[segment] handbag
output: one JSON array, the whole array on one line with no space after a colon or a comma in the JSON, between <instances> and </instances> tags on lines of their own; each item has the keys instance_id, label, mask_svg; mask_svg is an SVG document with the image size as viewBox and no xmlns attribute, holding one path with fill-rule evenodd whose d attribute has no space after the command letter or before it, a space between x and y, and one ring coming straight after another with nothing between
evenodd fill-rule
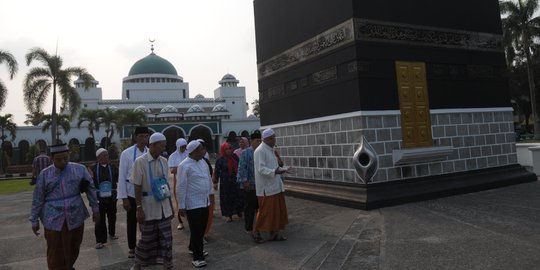
<instances>
[{"instance_id":1,"label":"handbag","mask_svg":"<svg viewBox=\"0 0 540 270\"><path fill-rule=\"evenodd\" d=\"M159 160L162 172L162 177L157 179L153 178L151 162L150 160L148 164L149 168L149 170L150 182L153 196L157 201L161 201L165 199L170 198L171 194L169 185L165 176L163 166L160 158Z\"/></svg>"}]
</instances>

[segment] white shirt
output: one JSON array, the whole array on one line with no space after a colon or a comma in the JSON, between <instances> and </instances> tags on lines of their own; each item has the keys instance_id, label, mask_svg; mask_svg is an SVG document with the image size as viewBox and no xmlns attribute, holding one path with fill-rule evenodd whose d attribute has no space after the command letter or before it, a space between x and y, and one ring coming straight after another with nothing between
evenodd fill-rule
<instances>
[{"instance_id":1,"label":"white shirt","mask_svg":"<svg viewBox=\"0 0 540 270\"><path fill-rule=\"evenodd\" d=\"M119 174L117 192L117 199L124 199L129 197L127 196L134 198L135 196L133 184L130 181L134 161L148 151L148 149L146 146L143 152L139 151L136 144L124 150L121 154L119 165Z\"/></svg>"},{"instance_id":2,"label":"white shirt","mask_svg":"<svg viewBox=\"0 0 540 270\"><path fill-rule=\"evenodd\" d=\"M197 161L189 157L180 163L177 170L177 179L176 192L178 199L180 209L186 209L188 210L206 207L210 205L209 195L213 194L212 184L208 165L204 159Z\"/></svg>"},{"instance_id":3,"label":"white shirt","mask_svg":"<svg viewBox=\"0 0 540 270\"><path fill-rule=\"evenodd\" d=\"M187 151L182 152L182 153L178 150L169 156L168 163L168 165L170 169L177 168L180 163L185 159L189 156L188 155Z\"/></svg>"},{"instance_id":4,"label":"white shirt","mask_svg":"<svg viewBox=\"0 0 540 270\"><path fill-rule=\"evenodd\" d=\"M142 194L142 207L145 214L145 221L156 220L160 220L169 217L173 214L170 198L159 201L156 200L152 193L151 178L155 179L166 178L168 170L167 159L159 155L157 159L154 159L151 154L148 152L134 161L131 179L131 184L141 186L143 194ZM152 169L152 175L150 177L149 164Z\"/></svg>"},{"instance_id":5,"label":"white shirt","mask_svg":"<svg viewBox=\"0 0 540 270\"><path fill-rule=\"evenodd\" d=\"M274 149L269 146L263 142L254 152L254 169L256 188L256 196L269 196L277 194L285 191L284 187L283 182L279 174L275 174L275 170L279 167L277 157L275 156Z\"/></svg>"}]
</instances>

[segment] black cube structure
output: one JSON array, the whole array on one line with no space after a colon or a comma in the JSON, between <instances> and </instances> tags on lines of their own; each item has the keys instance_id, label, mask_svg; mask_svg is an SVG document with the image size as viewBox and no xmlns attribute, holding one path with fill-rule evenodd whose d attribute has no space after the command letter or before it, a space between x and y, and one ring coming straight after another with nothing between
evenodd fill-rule
<instances>
[{"instance_id":1,"label":"black cube structure","mask_svg":"<svg viewBox=\"0 0 540 270\"><path fill-rule=\"evenodd\" d=\"M278 137L278 150L287 164L298 168L287 183L288 191L293 194L340 203L366 209L407 201L447 195L536 180L535 176L517 164L513 119L506 76L498 0L455 1L403 0L358 1L354 0L254 0L261 120L262 128L273 127ZM354 159L355 152L363 151L358 145L367 145L373 150L375 161ZM359 177L355 165L377 166L374 177Z\"/></svg>"}]
</instances>

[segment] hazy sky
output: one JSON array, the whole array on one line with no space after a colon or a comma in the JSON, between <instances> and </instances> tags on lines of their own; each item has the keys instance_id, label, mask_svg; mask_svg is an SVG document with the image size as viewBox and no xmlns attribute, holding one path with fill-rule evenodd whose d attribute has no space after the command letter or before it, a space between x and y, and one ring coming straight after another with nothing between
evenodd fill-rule
<instances>
[{"instance_id":1,"label":"hazy sky","mask_svg":"<svg viewBox=\"0 0 540 270\"><path fill-rule=\"evenodd\" d=\"M174 0L132 1L98 0L89 1L71 0L55 0L47 1L25 0L0 0L0 49L8 51L14 55L19 64L19 72L13 80L9 80L6 64L0 65L0 79L8 86L8 99L0 114L13 113L17 125L23 125L27 111L23 105L22 90L22 83L28 70L24 57L30 48L41 47L54 55L58 38L58 54L64 59L64 67L79 66L86 68L99 82L104 99L121 99L122 80L128 73L133 64L150 53L149 38L155 39L155 53L171 62L190 87L190 98L200 93L207 97L213 97L213 90L219 86L218 81L227 73L233 74L240 82L240 86L246 86L247 100L250 103L258 97L254 24L252 0L210 0L200 1ZM51 105L46 105L44 109L46 113L50 113ZM31 66L37 66L39 62L33 62Z\"/></svg>"}]
</instances>

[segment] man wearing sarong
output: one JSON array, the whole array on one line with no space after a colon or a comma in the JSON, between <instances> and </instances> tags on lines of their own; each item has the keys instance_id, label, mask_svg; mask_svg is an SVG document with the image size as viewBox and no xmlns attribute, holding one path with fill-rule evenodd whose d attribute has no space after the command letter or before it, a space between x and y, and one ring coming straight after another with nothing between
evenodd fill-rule
<instances>
[{"instance_id":1,"label":"man wearing sarong","mask_svg":"<svg viewBox=\"0 0 540 270\"><path fill-rule=\"evenodd\" d=\"M97 197L99 202L100 222L96 224L94 229L96 241L95 249L102 249L107 241L107 237L111 240L115 240L119 238L116 235L117 194L118 169L115 165L110 164L109 155L107 150L103 148L99 148L96 152L97 163L90 166L90 170L94 181L94 185L98 191L97 192Z\"/></svg>"},{"instance_id":2,"label":"man wearing sarong","mask_svg":"<svg viewBox=\"0 0 540 270\"><path fill-rule=\"evenodd\" d=\"M274 241L279 241L286 240L282 233L288 221L288 217L284 192L285 191L283 182L280 177L282 174L292 172L291 168L286 169L279 166L278 161L273 149L276 142L276 137L273 129L265 129L262 134L263 142L254 152L255 179L256 185L256 193L258 200L259 209L256 220L256 231L269 233L267 240ZM261 244L264 241L256 241Z\"/></svg>"},{"instance_id":3,"label":"man wearing sarong","mask_svg":"<svg viewBox=\"0 0 540 270\"><path fill-rule=\"evenodd\" d=\"M190 241L188 249L193 255L192 265L198 268L206 265L205 256L209 254L204 250L203 238L208 220L210 204L213 204L213 192L209 169L207 163L203 158L206 151L200 141L194 140L189 143L186 150L190 156L182 162L178 167L178 173L177 193L181 216L187 216L188 223L190 228Z\"/></svg>"},{"instance_id":4,"label":"man wearing sarong","mask_svg":"<svg viewBox=\"0 0 540 270\"><path fill-rule=\"evenodd\" d=\"M135 263L131 269L138 269L151 265L162 264L164 269L173 269L172 250L172 236L171 221L174 217L171 198L171 192L167 180L168 166L166 157L160 156L166 146L166 137L161 133L157 132L150 136L149 143L149 150L146 154L135 160L133 167L131 179L135 189L136 211L136 217L139 224L141 235L135 250Z\"/></svg>"},{"instance_id":5,"label":"man wearing sarong","mask_svg":"<svg viewBox=\"0 0 540 270\"><path fill-rule=\"evenodd\" d=\"M254 152L261 143L261 133L253 133L251 136L251 146L246 149L242 153L240 159L238 171L238 180L240 184L240 188L243 190L245 202L244 203L245 225L244 227L246 232L252 234L255 241L258 242L262 241L260 234L254 230L254 225L255 215L258 209L258 205L256 191L254 165Z\"/></svg>"},{"instance_id":6,"label":"man wearing sarong","mask_svg":"<svg viewBox=\"0 0 540 270\"><path fill-rule=\"evenodd\" d=\"M186 151L187 141L183 138L178 138L176 144L177 150L169 156L168 161L169 168L171 173L173 177L173 186L174 190L173 190L176 208L179 210L177 196L175 187L177 182L177 167L182 161L188 157L188 153ZM177 230L181 230L184 228L182 220L180 215L178 215L178 223Z\"/></svg>"},{"instance_id":7,"label":"man wearing sarong","mask_svg":"<svg viewBox=\"0 0 540 270\"><path fill-rule=\"evenodd\" d=\"M123 208L127 211L127 230L128 246L129 250L128 254L128 258L134 258L135 253L137 230L136 210L134 186L131 182L131 178L133 165L136 159L144 154L148 151L147 145L148 137L148 127L136 127L134 135L135 144L132 146L126 149L121 153L119 165L118 192L118 199L122 199Z\"/></svg>"},{"instance_id":8,"label":"man wearing sarong","mask_svg":"<svg viewBox=\"0 0 540 270\"><path fill-rule=\"evenodd\" d=\"M37 179L33 195L31 215L29 219L32 224L32 230L38 237L40 228L39 219L43 225L45 238L47 243L47 264L49 269L71 270L77 259L83 238L84 226L84 220L90 216L80 193L85 193L92 209L94 223L99 221L99 208L93 181L87 169L83 165L69 162L69 152L66 144L51 146L50 150L52 157L53 165L46 168L40 173Z\"/></svg>"}]
</instances>

